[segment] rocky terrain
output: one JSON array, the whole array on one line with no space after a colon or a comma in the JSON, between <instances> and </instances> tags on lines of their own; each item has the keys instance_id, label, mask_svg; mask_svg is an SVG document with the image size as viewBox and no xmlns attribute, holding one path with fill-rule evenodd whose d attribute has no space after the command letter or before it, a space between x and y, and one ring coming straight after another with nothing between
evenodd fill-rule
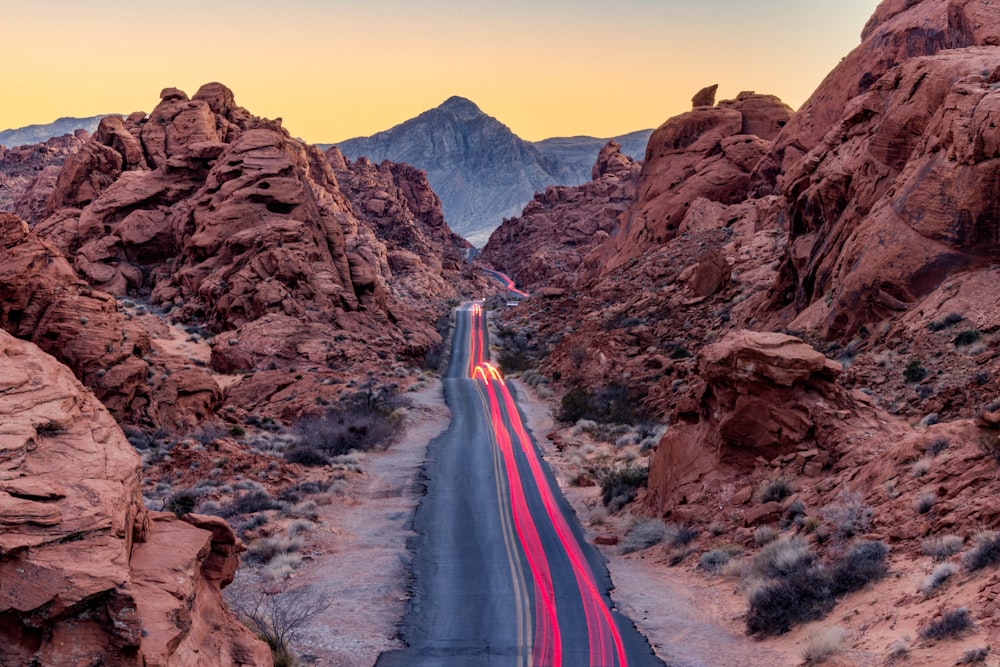
<instances>
[{"instance_id":1,"label":"rocky terrain","mask_svg":"<svg viewBox=\"0 0 1000 667\"><path fill-rule=\"evenodd\" d=\"M51 139L74 134L81 130L89 134L94 132L103 116L83 117L85 118L69 117L59 118L51 123L43 124L35 124L19 128L0 131L0 144L9 148L46 143Z\"/></svg>"},{"instance_id":2,"label":"rocky terrain","mask_svg":"<svg viewBox=\"0 0 1000 667\"><path fill-rule=\"evenodd\" d=\"M373 135L341 141L336 146L349 158L367 157L374 162L389 160L410 164L427 171L430 184L442 200L445 217L454 230L476 245L481 245L503 218L517 213L534 195L552 185L575 185L586 181L597 152L606 141L590 137L555 138L533 143L520 138L498 120L482 112L472 101L453 96L439 106L388 130ZM616 138L627 155L637 156L644 150L649 131L640 131Z\"/></svg>"},{"instance_id":3,"label":"rocky terrain","mask_svg":"<svg viewBox=\"0 0 1000 667\"><path fill-rule=\"evenodd\" d=\"M865 621L868 638L844 642L868 656L841 664L909 657L907 664L942 664L997 639L1000 620L990 596L998 581L991 554L997 521L990 480L995 477L998 313L990 285L996 280L998 163L993 144L1000 10L984 3L923 1L881 3L860 42L795 114L773 97L746 93L715 105L711 88L696 95L693 111L669 120L654 132L629 199L610 211L593 183L559 192L608 234L574 254L564 209L535 200L519 218L504 221L484 249L481 260L509 274L536 296L503 314L502 347L538 364L529 380L563 399L558 409L568 419L669 421L669 431L649 454L648 487L638 498L648 515L701 534L688 550L668 545L661 561L719 573L706 563L735 561L721 581L768 592L748 596L747 631L768 636L825 616L836 601L846 619L868 598L837 578L844 558L888 559L865 583L891 599L898 611ZM812 563L789 579L760 577L763 548L772 539ZM767 617L763 610L781 594L802 607L785 618ZM887 571L919 581L910 590L879 580ZM938 636L933 628L942 618L962 628ZM935 572L937 560L948 566L926 587L918 580ZM803 590L829 590L829 597L809 602ZM510 251L507 241L524 239L525 252ZM609 471L593 467L585 476L599 479Z\"/></svg>"},{"instance_id":4,"label":"rocky terrain","mask_svg":"<svg viewBox=\"0 0 1000 667\"><path fill-rule=\"evenodd\" d=\"M168 513L148 511L141 498L141 460L109 413L64 367L33 344L0 332L0 416L4 425L0 441L0 599L0 663L7 665L248 665L271 665L270 649L240 624L222 601L220 589L231 582L244 547L223 519L189 514L181 520Z\"/></svg>"},{"instance_id":5,"label":"rocky terrain","mask_svg":"<svg viewBox=\"0 0 1000 667\"><path fill-rule=\"evenodd\" d=\"M438 363L451 304L468 292L482 293L487 282L465 264L469 244L451 232L424 172L407 165L348 160L292 139L277 121L263 119L238 106L230 89L213 82L192 96L168 87L152 112L104 118L91 137L83 133L4 153L11 212L0 212L0 322L8 355L9 407L6 485L0 479L0 501L9 504L0 534L0 567L38 577L3 575L19 586L1 587L2 664L72 664L104 658L107 664L266 664L288 651L287 637L270 638L270 650L240 625L222 600L220 589L232 580L243 547L230 525L251 542L250 560L267 565L259 551L289 525L306 526L336 480L356 472L354 464L330 461L363 440L368 448L388 446L406 416L403 391L421 380L421 366ZM243 620L253 625L255 608L275 602L298 563L286 555L252 591L253 598L234 597ZM82 481L59 486L69 470L85 470Z\"/></svg>"}]
</instances>

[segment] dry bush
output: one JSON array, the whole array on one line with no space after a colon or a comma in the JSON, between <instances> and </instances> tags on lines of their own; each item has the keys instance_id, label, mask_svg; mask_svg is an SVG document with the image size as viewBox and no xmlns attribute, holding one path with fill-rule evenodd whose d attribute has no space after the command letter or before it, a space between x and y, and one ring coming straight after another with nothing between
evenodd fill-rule
<instances>
[{"instance_id":1,"label":"dry bush","mask_svg":"<svg viewBox=\"0 0 1000 667\"><path fill-rule=\"evenodd\" d=\"M291 662L292 646L301 631L310 621L328 610L333 601L329 595L309 587L302 587L274 594L266 593L262 591L232 591L229 596L229 602L244 623L270 646L276 664L287 664Z\"/></svg>"},{"instance_id":2,"label":"dry bush","mask_svg":"<svg viewBox=\"0 0 1000 667\"><path fill-rule=\"evenodd\" d=\"M947 579L958 572L958 568L954 564L948 563L944 563L937 566L930 575L926 577L921 587L921 592L926 596L928 596L944 583Z\"/></svg>"},{"instance_id":3,"label":"dry bush","mask_svg":"<svg viewBox=\"0 0 1000 667\"><path fill-rule=\"evenodd\" d=\"M957 638L973 627L973 622L969 610L965 607L961 607L945 613L940 618L932 621L919 630L921 637L926 640L934 640L946 638Z\"/></svg>"},{"instance_id":4,"label":"dry bush","mask_svg":"<svg viewBox=\"0 0 1000 667\"><path fill-rule=\"evenodd\" d=\"M625 536L622 542L621 551L626 554L641 550L659 544L667 535L667 526L661 521L657 519L649 519L637 522Z\"/></svg>"},{"instance_id":5,"label":"dry bush","mask_svg":"<svg viewBox=\"0 0 1000 667\"><path fill-rule=\"evenodd\" d=\"M921 543L921 548L923 555L929 556L934 560L939 562L947 559L961 550L964 544L964 539L957 535L948 534L940 536L924 539Z\"/></svg>"},{"instance_id":6,"label":"dry bush","mask_svg":"<svg viewBox=\"0 0 1000 667\"><path fill-rule=\"evenodd\" d=\"M824 662L829 658L840 651L844 642L849 635L849 631L844 627L832 626L811 632L808 637L806 646L803 651L803 660L808 664L819 664Z\"/></svg>"}]
</instances>

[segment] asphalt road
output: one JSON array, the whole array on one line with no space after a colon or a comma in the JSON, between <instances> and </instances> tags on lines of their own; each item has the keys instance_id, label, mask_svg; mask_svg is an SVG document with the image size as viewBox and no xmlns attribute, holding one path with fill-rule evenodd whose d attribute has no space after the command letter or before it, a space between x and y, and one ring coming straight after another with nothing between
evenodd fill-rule
<instances>
[{"instance_id":1,"label":"asphalt road","mask_svg":"<svg viewBox=\"0 0 1000 667\"><path fill-rule=\"evenodd\" d=\"M514 398L499 372L489 364L485 316L479 303L459 308L451 358L443 384L453 420L447 432L431 443L425 467L426 493L414 517L413 599L401 633L408 648L381 655L376 664L381 667L535 666L598 667L662 665L628 619L614 612L608 594L610 581L599 554L583 539L581 529L525 428Z\"/></svg>"}]
</instances>

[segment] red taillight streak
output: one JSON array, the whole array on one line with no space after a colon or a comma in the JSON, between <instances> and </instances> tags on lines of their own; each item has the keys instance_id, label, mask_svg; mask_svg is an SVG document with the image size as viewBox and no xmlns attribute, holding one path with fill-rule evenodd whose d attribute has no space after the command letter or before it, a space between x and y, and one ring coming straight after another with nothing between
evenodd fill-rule
<instances>
[{"instance_id":1,"label":"red taillight streak","mask_svg":"<svg viewBox=\"0 0 1000 667\"><path fill-rule=\"evenodd\" d=\"M492 383L487 380L486 385L489 395L490 413L495 439L503 456L508 477L512 512L517 533L533 576L536 601L541 604L537 610L533 661L534 665L549 665L556 667L562 664L562 648L554 588L548 563L539 535L528 505L514 455L513 446L509 433L503 425L500 403Z\"/></svg>"},{"instance_id":2,"label":"red taillight streak","mask_svg":"<svg viewBox=\"0 0 1000 667\"><path fill-rule=\"evenodd\" d=\"M510 421L527 460L544 506L572 565L587 620L590 654L590 663L593 667L613 664L616 657L621 667L627 666L627 659L618 629L594 581L592 572L580 547L557 503L543 471L539 460L521 420L514 401L497 369L490 364L484 363L486 370L476 369L483 377L497 380ZM516 484L520 502L524 503L523 491L513 454L513 441L504 424L498 398L492 382L486 382L490 397L490 406L493 428L497 441L503 449L509 475L517 478L511 480L512 490ZM555 612L554 598L551 610L546 609L546 614ZM532 520L531 527L537 537L537 530Z\"/></svg>"}]
</instances>

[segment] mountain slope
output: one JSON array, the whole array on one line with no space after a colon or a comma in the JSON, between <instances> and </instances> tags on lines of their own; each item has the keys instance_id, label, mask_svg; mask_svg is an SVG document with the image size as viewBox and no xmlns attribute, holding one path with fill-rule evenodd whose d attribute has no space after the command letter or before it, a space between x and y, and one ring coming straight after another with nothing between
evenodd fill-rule
<instances>
[{"instance_id":1,"label":"mountain slope","mask_svg":"<svg viewBox=\"0 0 1000 667\"><path fill-rule=\"evenodd\" d=\"M14 147L29 144L37 144L46 142L51 138L73 133L79 129L85 130L89 133L93 133L104 115L80 118L72 117L64 117L47 124L34 124L19 128L0 131L0 144L9 147Z\"/></svg>"},{"instance_id":2,"label":"mountain slope","mask_svg":"<svg viewBox=\"0 0 1000 667\"><path fill-rule=\"evenodd\" d=\"M440 196L448 223L455 231L481 246L503 218L517 215L534 194L553 184L575 185L590 180L590 170L597 153L607 140L588 137L552 139L536 143L524 141L498 120L482 112L472 101L453 96L439 106L390 129L371 136L347 140L336 144L347 159L355 160L363 156L377 163L385 159L411 164L427 171L432 188ZM621 138L626 151L636 148L641 157L649 131L632 133Z\"/></svg>"}]
</instances>

